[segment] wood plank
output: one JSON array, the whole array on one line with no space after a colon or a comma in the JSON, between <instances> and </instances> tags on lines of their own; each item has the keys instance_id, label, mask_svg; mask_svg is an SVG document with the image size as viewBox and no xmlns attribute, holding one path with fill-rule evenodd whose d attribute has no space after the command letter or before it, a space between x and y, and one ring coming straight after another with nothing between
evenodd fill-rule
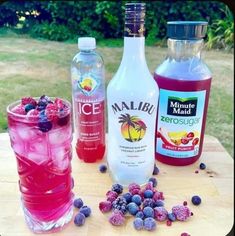
<instances>
[{"instance_id":1,"label":"wood plank","mask_svg":"<svg viewBox=\"0 0 235 236\"><path fill-rule=\"evenodd\" d=\"M180 204L187 199L190 208L195 215L186 222L174 222L171 227L166 226L166 223L157 223L157 230L152 234L160 236L178 236L183 232L187 232L194 236L224 236L229 232L233 224L234 213L233 186L234 173L233 160L216 138L209 136L205 136L203 153L199 161L190 166L182 167L169 166L161 163L156 163L160 169L160 173L157 177L158 181L158 189L164 192L165 196L165 206L169 211L173 205ZM47 235L55 235L72 236L76 235L85 236L111 236L150 235L151 233L144 231L138 232L134 230L132 224L133 218L129 217L124 227L115 227L107 222L108 214L102 214L98 208L98 203L103 200L106 192L110 187L112 183L108 173L104 174L99 173L98 168L100 163L90 164L83 163L74 156L72 161L73 175L75 182L74 192L76 196L82 197L85 203L92 208L92 216L87 219L84 227L76 227L72 222L61 232L54 234L44 234ZM8 133L0 134L0 236L32 236L24 221L23 214L20 204L20 196L18 188L18 180L15 157L10 147ZM195 206L190 203L191 195L199 194L202 198L202 204L199 206ZM198 168L200 162L204 162L207 166L207 170L199 170L198 174L194 173Z\"/></svg>"}]
</instances>

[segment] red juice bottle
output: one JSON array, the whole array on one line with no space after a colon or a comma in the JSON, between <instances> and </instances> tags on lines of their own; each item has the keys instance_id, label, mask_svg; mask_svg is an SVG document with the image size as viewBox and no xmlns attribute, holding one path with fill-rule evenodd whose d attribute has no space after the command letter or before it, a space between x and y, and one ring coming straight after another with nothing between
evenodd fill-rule
<instances>
[{"instance_id":1,"label":"red juice bottle","mask_svg":"<svg viewBox=\"0 0 235 236\"><path fill-rule=\"evenodd\" d=\"M156 124L156 145L155 158L160 161L167 164L178 166L188 165L193 163L198 160L202 152L203 141L205 129L207 111L211 81L211 73L206 65L201 59L201 52L203 45L203 39L206 34L207 22L193 21L176 21L167 23L168 47L168 55L161 65L157 68L154 74L154 78L158 85L160 90L159 95L159 102L157 119Z\"/></svg>"},{"instance_id":2,"label":"red juice bottle","mask_svg":"<svg viewBox=\"0 0 235 236\"><path fill-rule=\"evenodd\" d=\"M73 59L71 66L71 76L73 100L73 110L74 126L76 142L76 151L79 158L86 162L95 162L103 158L105 151L105 92L104 69L104 65L102 57L96 52L96 43L95 38L88 37L78 38L78 47L80 51Z\"/></svg>"}]
</instances>

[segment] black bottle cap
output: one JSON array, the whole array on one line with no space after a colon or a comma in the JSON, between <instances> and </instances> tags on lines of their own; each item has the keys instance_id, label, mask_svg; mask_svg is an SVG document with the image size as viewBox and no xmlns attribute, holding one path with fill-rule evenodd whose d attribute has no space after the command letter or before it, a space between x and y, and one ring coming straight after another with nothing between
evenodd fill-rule
<instances>
[{"instance_id":1,"label":"black bottle cap","mask_svg":"<svg viewBox=\"0 0 235 236\"><path fill-rule=\"evenodd\" d=\"M207 29L208 22L202 21L169 21L171 22L167 22L167 35L169 38L181 40L193 40L205 38Z\"/></svg>"},{"instance_id":2,"label":"black bottle cap","mask_svg":"<svg viewBox=\"0 0 235 236\"><path fill-rule=\"evenodd\" d=\"M125 6L125 36L128 37L140 37L144 36L145 29L144 25L146 6L145 8L145 3L126 3Z\"/></svg>"}]
</instances>

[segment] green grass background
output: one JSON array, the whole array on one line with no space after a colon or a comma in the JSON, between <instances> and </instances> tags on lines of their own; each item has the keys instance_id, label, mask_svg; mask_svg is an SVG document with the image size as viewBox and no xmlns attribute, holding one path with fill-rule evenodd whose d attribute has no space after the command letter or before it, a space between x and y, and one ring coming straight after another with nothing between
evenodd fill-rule
<instances>
[{"instance_id":1,"label":"green grass background","mask_svg":"<svg viewBox=\"0 0 235 236\"><path fill-rule=\"evenodd\" d=\"M0 128L0 132L6 132L7 128L6 113L6 106L10 103L24 96L39 96L43 94L62 97L71 100L71 88L69 75L70 69L70 62L77 51L77 45L71 42L63 43L55 42L44 40L39 40L9 35L4 37L0 35ZM232 54L221 51L212 50L205 53L203 57L211 70L213 75L212 85L209 103L206 130L206 134L212 135L218 138L229 153L233 157L234 139L234 128L233 124L234 120L233 109L234 100L233 96L234 78L234 58ZM103 40L98 42L98 50L102 55L105 61L106 77L106 86L118 68L122 55L122 40ZM166 48L155 47L146 46L146 57L147 63L151 72L164 60L167 52Z\"/></svg>"}]
</instances>

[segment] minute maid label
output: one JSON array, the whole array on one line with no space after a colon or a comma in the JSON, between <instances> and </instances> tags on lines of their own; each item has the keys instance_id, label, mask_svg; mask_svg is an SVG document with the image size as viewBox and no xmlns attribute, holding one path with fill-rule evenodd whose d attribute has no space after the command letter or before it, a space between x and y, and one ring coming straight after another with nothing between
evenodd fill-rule
<instances>
[{"instance_id":1,"label":"minute maid label","mask_svg":"<svg viewBox=\"0 0 235 236\"><path fill-rule=\"evenodd\" d=\"M160 89L159 110L157 125L157 148L156 146L157 153L171 157L178 158L189 158L197 155L199 151L200 137L201 132L202 128L202 119L204 110L205 102L206 90L193 92L178 92L164 89Z\"/></svg>"}]
</instances>

